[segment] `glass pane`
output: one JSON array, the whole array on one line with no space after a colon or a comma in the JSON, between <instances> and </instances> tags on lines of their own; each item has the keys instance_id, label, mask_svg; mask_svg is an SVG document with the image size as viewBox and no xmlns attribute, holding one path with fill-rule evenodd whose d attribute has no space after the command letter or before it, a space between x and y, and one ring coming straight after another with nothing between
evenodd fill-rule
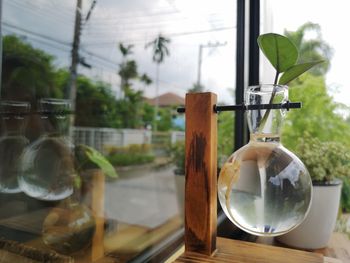
<instances>
[{"instance_id":1,"label":"glass pane","mask_svg":"<svg viewBox=\"0 0 350 263\"><path fill-rule=\"evenodd\" d=\"M0 165L0 230L1 236L0 255L6 254L10 261L18 255L40 261L48 261L58 258L80 262L93 262L101 259L124 262L136 257L152 246L160 244L183 226L184 182L184 116L176 113L176 108L184 104L185 93L189 91L211 91L217 93L220 104L233 103L235 77L236 9L235 3L229 0L211 1L194 1L172 0L163 1L61 0L2 0L2 55ZM219 116L219 149L221 158L233 149L233 113L226 113Z\"/></svg>"}]
</instances>

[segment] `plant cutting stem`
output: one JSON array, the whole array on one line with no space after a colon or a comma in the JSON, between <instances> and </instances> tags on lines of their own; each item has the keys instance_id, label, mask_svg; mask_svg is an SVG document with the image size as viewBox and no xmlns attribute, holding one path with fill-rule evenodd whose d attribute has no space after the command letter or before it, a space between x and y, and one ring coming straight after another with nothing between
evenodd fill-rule
<instances>
[{"instance_id":1,"label":"plant cutting stem","mask_svg":"<svg viewBox=\"0 0 350 263\"><path fill-rule=\"evenodd\" d=\"M262 131L264 127L268 117L271 110L272 109L267 109L265 113L264 114L263 118L261 120L258 130L260 132ZM276 87L278 79L278 77L280 73L277 70L276 73L273 88L271 96L269 103L270 104L272 104L274 98L276 94Z\"/></svg>"}]
</instances>

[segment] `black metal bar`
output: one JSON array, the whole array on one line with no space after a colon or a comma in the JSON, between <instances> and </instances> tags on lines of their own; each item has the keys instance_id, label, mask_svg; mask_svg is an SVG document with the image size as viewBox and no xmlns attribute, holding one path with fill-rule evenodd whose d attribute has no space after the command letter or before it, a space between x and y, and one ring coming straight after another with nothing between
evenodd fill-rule
<instances>
[{"instance_id":1,"label":"black metal bar","mask_svg":"<svg viewBox=\"0 0 350 263\"><path fill-rule=\"evenodd\" d=\"M249 73L248 84L249 86L254 85L259 85L259 49L257 39L260 34L260 1L254 0L250 0L249 13L249 22L250 20L249 27Z\"/></svg>"},{"instance_id":2,"label":"black metal bar","mask_svg":"<svg viewBox=\"0 0 350 263\"><path fill-rule=\"evenodd\" d=\"M214 110L215 112L228 111L232 111L243 112L247 110L254 110L275 109L287 109L285 110L301 108L303 103L299 102L291 102L287 101L286 103L278 104L269 104L249 105L240 104L238 105L225 105L219 106L221 105L216 105L214 106ZM180 113L185 113L185 108L181 107L182 108L177 108L177 112Z\"/></svg>"},{"instance_id":3,"label":"black metal bar","mask_svg":"<svg viewBox=\"0 0 350 263\"><path fill-rule=\"evenodd\" d=\"M236 79L235 100L235 104L239 105L240 104L244 103L244 88L246 85L246 73L245 66L248 62L245 55L246 46L245 48L246 28L246 0L237 0L237 15L236 46ZM243 146L247 141L247 126L245 117L243 111L238 111L235 113L234 132L234 145L233 149L234 151Z\"/></svg>"}]
</instances>

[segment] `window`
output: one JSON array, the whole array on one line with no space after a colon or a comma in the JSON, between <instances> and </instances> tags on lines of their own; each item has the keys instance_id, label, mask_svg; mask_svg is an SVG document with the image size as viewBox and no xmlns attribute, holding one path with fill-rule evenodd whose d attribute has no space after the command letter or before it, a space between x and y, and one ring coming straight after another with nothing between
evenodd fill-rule
<instances>
[{"instance_id":1,"label":"window","mask_svg":"<svg viewBox=\"0 0 350 263\"><path fill-rule=\"evenodd\" d=\"M35 256L39 259L55 257L64 259L73 258L79 262L93 262L105 257L124 262L130 261L145 253L149 255L172 244L171 237L179 231L183 224L182 216L184 179L183 164L184 119L175 112L176 108L184 103L184 95L190 89L194 91L211 91L217 93L219 102L232 104L235 85L236 45L236 3L228 0L212 1L194 1L172 0L157 1L67 0L2 0L2 39L1 126L0 153L0 233L4 247L10 243L15 255L24 246L23 257ZM219 152L229 155L233 142L233 113L220 115L219 132Z\"/></svg>"}]
</instances>

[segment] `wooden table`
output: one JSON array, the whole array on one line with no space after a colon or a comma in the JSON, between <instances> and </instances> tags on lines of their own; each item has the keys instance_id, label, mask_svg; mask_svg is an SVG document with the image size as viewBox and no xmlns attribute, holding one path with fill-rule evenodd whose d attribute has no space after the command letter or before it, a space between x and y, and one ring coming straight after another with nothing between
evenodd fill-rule
<instances>
[{"instance_id":1,"label":"wooden table","mask_svg":"<svg viewBox=\"0 0 350 263\"><path fill-rule=\"evenodd\" d=\"M173 262L179 263L182 262L190 262L194 263L198 262L206 263L204 262L219 263L262 263L297 263L301 262L308 263L319 263L326 262L321 254L307 252L261 244L221 238L217 238L217 249L211 256L190 252L186 252Z\"/></svg>"},{"instance_id":2,"label":"wooden table","mask_svg":"<svg viewBox=\"0 0 350 263\"><path fill-rule=\"evenodd\" d=\"M313 250L311 252L317 253L321 254L326 257L327 257L330 261L333 257L334 262L337 262L350 263L350 240L346 234L337 232L334 232L332 235L327 247L325 248ZM261 237L257 239L257 243L271 245L281 247L286 247L285 245L279 242L275 241L275 239L271 238L261 238Z\"/></svg>"},{"instance_id":3,"label":"wooden table","mask_svg":"<svg viewBox=\"0 0 350 263\"><path fill-rule=\"evenodd\" d=\"M325 248L312 251L305 251L282 247L282 244L276 242L272 239L258 239L258 243L247 242L235 240L231 240L222 238L217 238L217 250L210 256L192 252L185 252L176 259L172 259L166 262L176 262L174 263L187 262L195 263L204 262L219 263L223 262L228 263L268 263L281 262L286 263L299 262L312 263L310 262L337 263L350 263L350 240L345 234L339 233L334 233L329 243L329 246Z\"/></svg>"}]
</instances>

